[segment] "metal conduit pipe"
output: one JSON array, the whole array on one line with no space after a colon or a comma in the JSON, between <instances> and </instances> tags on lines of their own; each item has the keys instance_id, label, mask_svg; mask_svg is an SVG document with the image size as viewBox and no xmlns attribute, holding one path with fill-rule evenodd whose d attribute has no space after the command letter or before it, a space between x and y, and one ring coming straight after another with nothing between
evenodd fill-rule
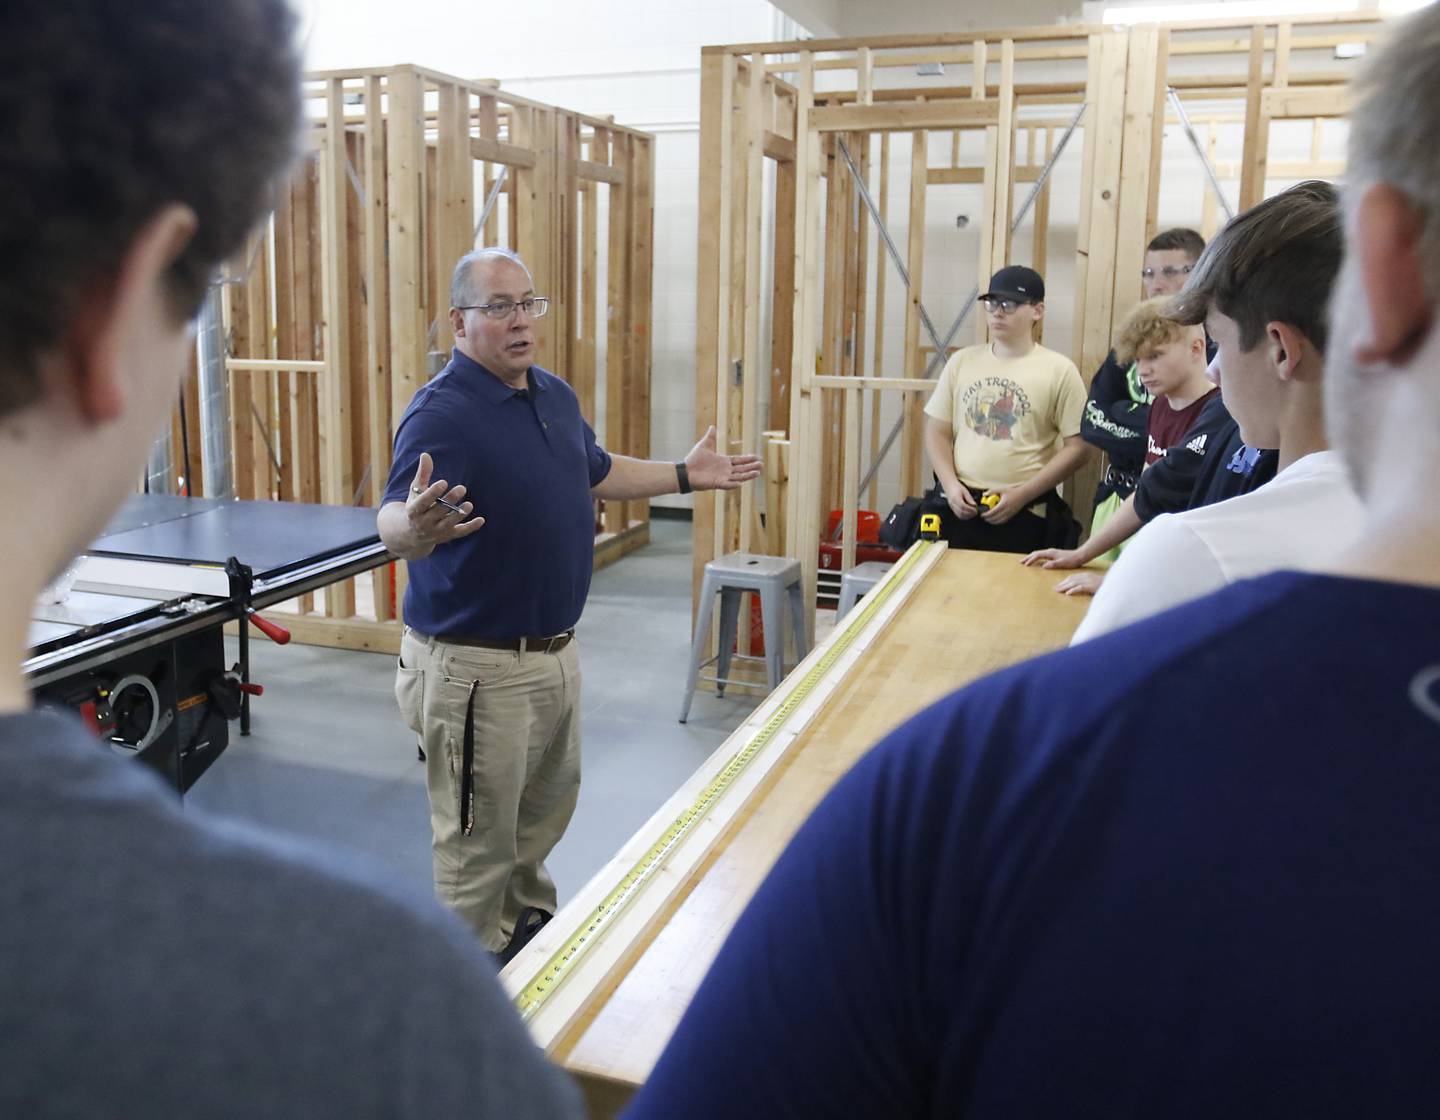
<instances>
[{"instance_id":1,"label":"metal conduit pipe","mask_svg":"<svg viewBox=\"0 0 1440 1120\"><path fill-rule=\"evenodd\" d=\"M201 310L197 340L200 424L201 430L201 474L204 497L231 499L234 495L232 465L226 345L220 283L212 283L207 290Z\"/></svg>"}]
</instances>

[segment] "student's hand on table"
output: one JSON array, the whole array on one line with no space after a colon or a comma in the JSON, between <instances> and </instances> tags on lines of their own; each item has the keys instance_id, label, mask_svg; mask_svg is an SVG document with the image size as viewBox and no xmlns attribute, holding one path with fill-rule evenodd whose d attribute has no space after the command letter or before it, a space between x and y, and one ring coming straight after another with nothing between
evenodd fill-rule
<instances>
[{"instance_id":1,"label":"student's hand on table","mask_svg":"<svg viewBox=\"0 0 1440 1120\"><path fill-rule=\"evenodd\" d=\"M1097 592L1104 579L1104 572L1089 570L1079 570L1061 580L1055 587L1055 591L1069 596L1085 595L1092 596Z\"/></svg>"},{"instance_id":2,"label":"student's hand on table","mask_svg":"<svg viewBox=\"0 0 1440 1120\"><path fill-rule=\"evenodd\" d=\"M948 505L957 518L963 521L976 517L979 513L979 508L969 490L963 483L958 483L953 487L944 491Z\"/></svg>"},{"instance_id":3,"label":"student's hand on table","mask_svg":"<svg viewBox=\"0 0 1440 1120\"><path fill-rule=\"evenodd\" d=\"M1030 504L1019 487L996 487L987 491L985 497L999 495L999 502L980 511L979 516L988 523L995 525L1005 524Z\"/></svg>"},{"instance_id":4,"label":"student's hand on table","mask_svg":"<svg viewBox=\"0 0 1440 1120\"><path fill-rule=\"evenodd\" d=\"M716 430L713 425L685 458L684 462L690 485L693 490L733 490L759 477L763 461L755 455L725 455L718 453L716 445Z\"/></svg>"},{"instance_id":5,"label":"student's hand on table","mask_svg":"<svg viewBox=\"0 0 1440 1120\"><path fill-rule=\"evenodd\" d=\"M429 454L422 452L405 506L406 517L418 543L432 545L449 542L471 535L485 523L483 516L466 519L473 510L473 504L463 500L467 489L463 484L451 488L445 480L430 481L434 462ZM459 513L438 503L441 498L459 507Z\"/></svg>"},{"instance_id":6,"label":"student's hand on table","mask_svg":"<svg viewBox=\"0 0 1440 1120\"><path fill-rule=\"evenodd\" d=\"M1023 558L1021 563L1027 566L1040 566L1046 569L1068 569L1081 567L1083 561L1078 550L1066 550L1050 548L1034 551Z\"/></svg>"}]
</instances>

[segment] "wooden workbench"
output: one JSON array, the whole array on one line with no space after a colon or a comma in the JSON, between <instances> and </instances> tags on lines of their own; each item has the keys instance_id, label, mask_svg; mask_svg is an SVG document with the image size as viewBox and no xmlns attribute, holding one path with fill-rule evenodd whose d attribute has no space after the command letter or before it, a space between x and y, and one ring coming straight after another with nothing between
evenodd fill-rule
<instances>
[{"instance_id":1,"label":"wooden workbench","mask_svg":"<svg viewBox=\"0 0 1440 1120\"><path fill-rule=\"evenodd\" d=\"M594 1115L612 1115L648 1076L725 937L789 839L839 777L880 738L927 704L982 675L1066 643L1083 615L1086 601L1055 594L1056 573L1022 567L1014 555L948 551L941 546L917 545L882 595L879 587L831 635L553 920L501 975L512 996L522 991L590 920L598 905L756 732L785 720L738 780L705 814L694 836L670 852L642 895L593 942L529 1021L539 1043L581 1082Z\"/></svg>"}]
</instances>

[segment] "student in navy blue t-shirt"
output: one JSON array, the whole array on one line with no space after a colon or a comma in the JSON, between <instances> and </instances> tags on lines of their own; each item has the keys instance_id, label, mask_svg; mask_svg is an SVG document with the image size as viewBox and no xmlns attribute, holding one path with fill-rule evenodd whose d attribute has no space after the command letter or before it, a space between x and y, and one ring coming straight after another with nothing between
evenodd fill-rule
<instances>
[{"instance_id":1,"label":"student in navy blue t-shirt","mask_svg":"<svg viewBox=\"0 0 1440 1120\"><path fill-rule=\"evenodd\" d=\"M569 384L535 364L535 322L549 307L518 255L493 247L464 254L453 272L449 321L456 340L451 362L416 394L397 424L392 467L377 523L386 547L408 562L409 583L403 610L405 624L395 690L405 724L417 735L427 767L436 891L504 961L518 951L555 910L557 894L543 862L570 822L580 783L579 652L572 635L588 593L593 560L594 498L625 500L692 490L733 489L759 475L758 457L717 454L713 427L681 463L657 462L612 454L600 447Z\"/></svg>"},{"instance_id":2,"label":"student in navy blue t-shirt","mask_svg":"<svg viewBox=\"0 0 1440 1120\"><path fill-rule=\"evenodd\" d=\"M1440 70L1440 5L1410 17L1366 72L1350 134L1347 257L1333 305L1325 410L1369 511L1368 533L1325 574L1282 573L1247 582L1087 644L1010 669L950 697L882 742L834 790L796 837L733 932L633 1109L631 1116L1146 1117L1430 1115L1440 1097L1440 952L1440 496L1440 254ZM1266 323L1247 338L1242 283L1267 246L1251 239L1203 262L1189 283L1241 327L1241 350L1286 344Z\"/></svg>"}]
</instances>

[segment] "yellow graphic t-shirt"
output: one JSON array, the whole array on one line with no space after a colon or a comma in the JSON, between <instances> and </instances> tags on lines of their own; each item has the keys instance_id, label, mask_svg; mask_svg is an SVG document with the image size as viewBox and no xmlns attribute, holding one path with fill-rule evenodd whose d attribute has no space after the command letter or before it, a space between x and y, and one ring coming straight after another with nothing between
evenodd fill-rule
<instances>
[{"instance_id":1,"label":"yellow graphic t-shirt","mask_svg":"<svg viewBox=\"0 0 1440 1120\"><path fill-rule=\"evenodd\" d=\"M1065 438L1078 435L1087 394L1076 365L1066 356L1037 344L1024 359L1001 359L986 344L963 349L950 358L924 411L931 417L951 424L954 431L954 467L959 480L974 489L990 489L1023 483L1039 472L1059 450Z\"/></svg>"}]
</instances>

